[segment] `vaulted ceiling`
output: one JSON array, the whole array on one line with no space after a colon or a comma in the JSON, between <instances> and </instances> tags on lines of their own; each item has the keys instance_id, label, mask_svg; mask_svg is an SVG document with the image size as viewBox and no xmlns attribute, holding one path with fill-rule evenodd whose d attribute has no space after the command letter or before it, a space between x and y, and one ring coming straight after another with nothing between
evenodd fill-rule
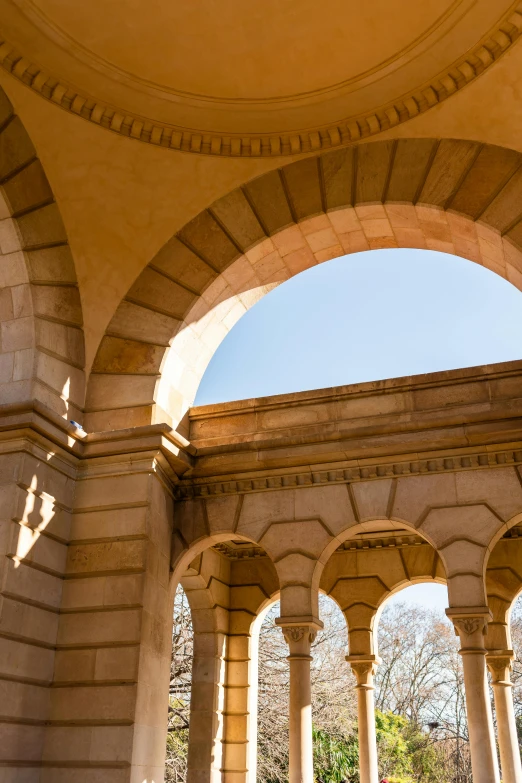
<instances>
[{"instance_id":1,"label":"vaulted ceiling","mask_svg":"<svg viewBox=\"0 0 522 783\"><path fill-rule=\"evenodd\" d=\"M500 145L522 151L522 105L519 75L522 69L522 5L504 0L367 0L323 0L321 4L307 0L268 0L174 3L163 0L114 0L108 5L100 0L74 4L67 0L0 0L0 81L32 139L58 202L75 260L85 327L88 368L109 321L132 283L168 239L209 204L250 179L301 157L367 140L405 137L458 138Z\"/></svg>"}]
</instances>

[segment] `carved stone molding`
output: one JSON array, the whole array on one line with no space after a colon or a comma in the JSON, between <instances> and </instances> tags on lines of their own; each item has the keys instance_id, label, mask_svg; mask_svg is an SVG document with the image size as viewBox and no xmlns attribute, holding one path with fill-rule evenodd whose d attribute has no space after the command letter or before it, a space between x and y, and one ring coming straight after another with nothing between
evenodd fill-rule
<instances>
[{"instance_id":1,"label":"carved stone molding","mask_svg":"<svg viewBox=\"0 0 522 783\"><path fill-rule=\"evenodd\" d=\"M382 662L377 656L373 655L366 657L359 655L347 655L346 660L350 665L357 681L357 687L362 688L373 688L372 678L375 673L376 667Z\"/></svg>"},{"instance_id":2,"label":"carved stone molding","mask_svg":"<svg viewBox=\"0 0 522 783\"><path fill-rule=\"evenodd\" d=\"M513 650L506 650L499 653L488 653L486 657L486 662L492 678L492 684L501 686L512 687L510 679L510 673L513 667L513 661L515 657Z\"/></svg>"},{"instance_id":3,"label":"carved stone molding","mask_svg":"<svg viewBox=\"0 0 522 783\"><path fill-rule=\"evenodd\" d=\"M448 67L415 89L361 114L341 118L333 124L308 128L302 131L263 133L226 133L166 123L153 117L141 116L120 106L111 105L68 82L67 77L46 70L32 60L29 51L22 52L9 42L7 33L0 34L0 65L9 73L48 100L74 114L118 134L161 147L193 153L223 156L256 157L287 156L326 149L359 141L401 124L439 104L469 84L492 66L518 39L522 30L522 9L514 3L506 15L479 41Z\"/></svg>"},{"instance_id":4,"label":"carved stone molding","mask_svg":"<svg viewBox=\"0 0 522 783\"><path fill-rule=\"evenodd\" d=\"M487 631L488 622L492 621L492 614L490 609L486 606L478 606L474 607L451 608L446 610L446 614L453 623L456 636L460 637L461 642L460 655L473 654L486 654L487 650L483 647L484 641L483 639Z\"/></svg>"},{"instance_id":5,"label":"carved stone molding","mask_svg":"<svg viewBox=\"0 0 522 783\"><path fill-rule=\"evenodd\" d=\"M486 624L486 620L482 617L467 617L469 618L457 619L453 620L454 624L459 631L463 631L466 635L471 635L475 633L479 630L485 630Z\"/></svg>"},{"instance_id":6,"label":"carved stone molding","mask_svg":"<svg viewBox=\"0 0 522 783\"><path fill-rule=\"evenodd\" d=\"M309 470L292 473L261 475L237 478L216 477L211 479L181 480L176 487L176 497L178 501L196 498L269 491L330 484L349 484L355 482L407 476L470 470L488 469L522 464L522 449L515 449L483 452L450 456L438 455L430 459L393 461L362 465L352 465L325 470Z\"/></svg>"},{"instance_id":7,"label":"carved stone molding","mask_svg":"<svg viewBox=\"0 0 522 783\"><path fill-rule=\"evenodd\" d=\"M489 652L486 656L486 662L491 676L492 684L512 688L512 683L509 675L513 669L513 662L515 658L515 653L511 650L503 650L500 652Z\"/></svg>"},{"instance_id":8,"label":"carved stone molding","mask_svg":"<svg viewBox=\"0 0 522 783\"><path fill-rule=\"evenodd\" d=\"M317 634L317 630L309 626L289 626L285 627L282 627L282 632L289 646L291 642L300 642L307 634L310 645L315 639Z\"/></svg>"},{"instance_id":9,"label":"carved stone molding","mask_svg":"<svg viewBox=\"0 0 522 783\"><path fill-rule=\"evenodd\" d=\"M221 543L215 544L212 548L231 560L256 559L267 557L266 552L260 547L255 546L241 547L240 549L232 547L226 543Z\"/></svg>"}]
</instances>

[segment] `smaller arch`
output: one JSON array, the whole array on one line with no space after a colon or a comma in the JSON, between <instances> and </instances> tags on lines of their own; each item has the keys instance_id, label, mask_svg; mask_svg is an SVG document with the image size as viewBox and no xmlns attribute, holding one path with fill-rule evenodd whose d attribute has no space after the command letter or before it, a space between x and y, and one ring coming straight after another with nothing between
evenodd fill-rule
<instances>
[{"instance_id":1,"label":"smaller arch","mask_svg":"<svg viewBox=\"0 0 522 783\"><path fill-rule=\"evenodd\" d=\"M217 774L224 770L233 776L248 768L254 759L255 719L254 699L258 696L253 681L257 659L255 631L259 617L279 594L279 582L273 562L261 548L245 537L232 534L200 537L178 560L172 579L173 588L178 580L185 591L191 610L194 632L194 653L191 725L196 727L189 735L188 772L196 776L212 770ZM255 780L250 773L248 780Z\"/></svg>"},{"instance_id":2,"label":"smaller arch","mask_svg":"<svg viewBox=\"0 0 522 783\"><path fill-rule=\"evenodd\" d=\"M488 562L492 552L500 540L507 535L512 528L522 524L522 511L521 511L508 519L505 523L499 525L487 546L487 553L485 559L485 571L487 568Z\"/></svg>"},{"instance_id":3,"label":"smaller arch","mask_svg":"<svg viewBox=\"0 0 522 783\"><path fill-rule=\"evenodd\" d=\"M397 518L380 517L366 520L362 522L355 522L348 526L329 541L317 559L312 578L312 588L319 590L324 567L334 553L348 541L353 540L360 534L374 535L377 539L381 533L384 537L388 533L405 531L406 535L410 534L419 537L435 548L433 543L425 534L418 531L411 522Z\"/></svg>"},{"instance_id":4,"label":"smaller arch","mask_svg":"<svg viewBox=\"0 0 522 783\"><path fill-rule=\"evenodd\" d=\"M259 644L261 628L268 613L271 609L280 599L280 595L278 591L261 607L257 616L254 620L251 627L250 664L250 685L248 697L248 710L250 717L248 736L247 776L246 783L256 783L257 777L257 746L258 724L258 703L259 697L258 692L259 670Z\"/></svg>"},{"instance_id":5,"label":"smaller arch","mask_svg":"<svg viewBox=\"0 0 522 783\"><path fill-rule=\"evenodd\" d=\"M522 516L514 518L508 529L498 540L489 553L486 574L486 587L489 607L492 613L492 618L488 625L486 637L486 649L491 650L512 650L510 629L511 611L518 597L522 592L522 533ZM521 526L517 529L517 520Z\"/></svg>"},{"instance_id":6,"label":"smaller arch","mask_svg":"<svg viewBox=\"0 0 522 783\"><path fill-rule=\"evenodd\" d=\"M337 537L343 540L325 560L319 579L319 589L335 600L343 613L347 624L351 655L376 655L376 621L387 599L394 593L414 583L431 582L448 583L444 567L437 550L412 527L393 521L383 519L356 524Z\"/></svg>"},{"instance_id":7,"label":"smaller arch","mask_svg":"<svg viewBox=\"0 0 522 783\"><path fill-rule=\"evenodd\" d=\"M438 576L430 580L420 577L409 581L409 582L396 585L390 592L381 602L378 607L376 614L374 615L372 629L374 636L375 655L378 655L378 631L380 619L390 600L395 596L412 586L422 584L435 584L447 586L447 578L440 576ZM449 604L449 597L448 599L448 606Z\"/></svg>"}]
</instances>

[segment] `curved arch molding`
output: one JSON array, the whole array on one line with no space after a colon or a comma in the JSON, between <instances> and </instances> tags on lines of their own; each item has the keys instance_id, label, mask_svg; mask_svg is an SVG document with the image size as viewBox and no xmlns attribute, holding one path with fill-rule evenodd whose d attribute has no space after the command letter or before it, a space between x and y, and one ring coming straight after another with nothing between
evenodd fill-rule
<instances>
[{"instance_id":1,"label":"curved arch molding","mask_svg":"<svg viewBox=\"0 0 522 783\"><path fill-rule=\"evenodd\" d=\"M92 430L112 429L161 421L179 423L192 403L198 383L217 345L242 314L271 288L312 265L352 252L387 247L410 247L434 249L466 257L493 270L522 289L522 154L512 150L463 140L403 139L362 144L294 162L256 178L213 203L173 236L144 269L118 307L101 342L92 368L87 397L87 426Z\"/></svg>"},{"instance_id":2,"label":"curved arch molding","mask_svg":"<svg viewBox=\"0 0 522 783\"><path fill-rule=\"evenodd\" d=\"M31 404L38 401L63 417L82 421L85 389L84 366L84 339L82 325L82 311L74 263L63 222L46 175L32 142L4 92L0 88L0 404Z\"/></svg>"}]
</instances>

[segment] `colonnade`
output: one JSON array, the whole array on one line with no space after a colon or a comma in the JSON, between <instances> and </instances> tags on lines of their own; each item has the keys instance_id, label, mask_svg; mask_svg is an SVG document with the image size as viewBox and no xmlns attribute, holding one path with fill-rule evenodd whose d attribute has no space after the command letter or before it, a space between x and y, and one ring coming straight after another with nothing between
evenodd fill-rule
<instances>
[{"instance_id":1,"label":"colonnade","mask_svg":"<svg viewBox=\"0 0 522 783\"><path fill-rule=\"evenodd\" d=\"M474 783L499 783L500 778L487 675L487 668L491 672L494 698L503 783L522 783L522 768L517 736L510 675L514 655L512 650L488 652L484 645L484 638L491 613L488 608L478 608L474 614L467 608L461 611L454 609L446 611L460 640L460 654L462 658L471 759ZM312 660L311 645L318 630L317 625L300 626L284 625L282 630L289 649L290 698L289 703L289 783L314 783L313 761L310 665ZM376 739L373 678L380 659L375 655L356 655L345 656L356 678L360 771L360 783L379 783Z\"/></svg>"},{"instance_id":2,"label":"colonnade","mask_svg":"<svg viewBox=\"0 0 522 783\"><path fill-rule=\"evenodd\" d=\"M202 780L255 783L257 688L257 662L260 626L268 595L286 597L286 590L279 591L276 571L270 558L260 548L242 547L221 545L206 551L190 567L182 581L192 608L196 633L193 693L198 704L192 704L191 721L197 723L189 752L189 783ZM522 557L522 538L502 538L492 553L486 581L488 606L451 607L446 612L459 639L462 659L471 759L474 783L501 783L487 672L491 673L503 783L522 783L522 773L510 679L513 658L509 625L509 612L522 584L511 569ZM321 591L332 596L342 608L347 623L350 654L345 657L356 679L360 775L360 783L379 783L374 700L374 677L381 661L377 653L376 634L380 610L391 593L418 580L443 582L440 555L426 542L413 535L403 536L389 530L385 538L369 538L340 548L330 556L321 581ZM277 621L288 648L289 680L289 783L314 783L311 687L312 644L323 625L317 617L283 615ZM381 578L370 575L378 562L389 584L385 587ZM208 672L213 672L214 688L209 688ZM198 652L201 642L206 653L202 659ZM228 593L226 599L222 590L226 582ZM212 663L207 666L210 647Z\"/></svg>"}]
</instances>

